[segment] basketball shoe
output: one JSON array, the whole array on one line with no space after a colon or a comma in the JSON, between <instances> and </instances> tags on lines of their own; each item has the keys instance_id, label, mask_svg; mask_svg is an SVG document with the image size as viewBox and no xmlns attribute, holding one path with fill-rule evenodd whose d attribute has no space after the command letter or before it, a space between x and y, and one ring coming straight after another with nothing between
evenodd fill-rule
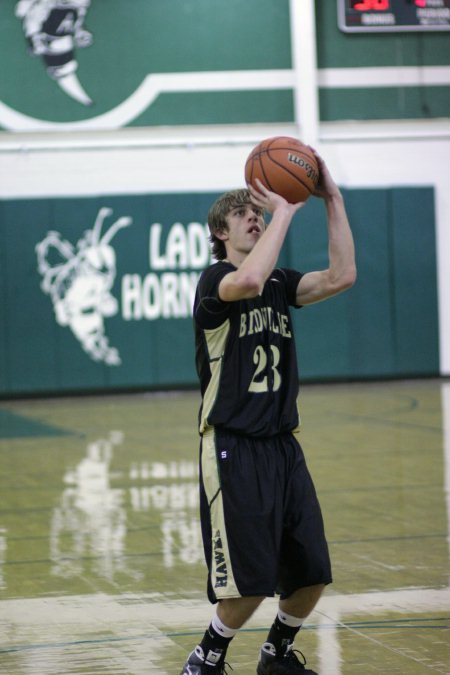
<instances>
[{"instance_id":1,"label":"basketball shoe","mask_svg":"<svg viewBox=\"0 0 450 675\"><path fill-rule=\"evenodd\" d=\"M300 675L318 675L315 671L306 668L306 659L302 653L293 649L293 645L289 645L284 655L280 657L276 657L276 651L272 644L266 642L261 649L259 662L257 668L257 675L293 675L298 673ZM301 662L297 655L298 653L302 659Z\"/></svg>"},{"instance_id":2,"label":"basketball shoe","mask_svg":"<svg viewBox=\"0 0 450 675\"><path fill-rule=\"evenodd\" d=\"M208 653L207 657L205 657L203 649L198 645L190 655L182 670L180 675L227 675L225 668L227 664L219 661L220 655L213 652Z\"/></svg>"}]
</instances>

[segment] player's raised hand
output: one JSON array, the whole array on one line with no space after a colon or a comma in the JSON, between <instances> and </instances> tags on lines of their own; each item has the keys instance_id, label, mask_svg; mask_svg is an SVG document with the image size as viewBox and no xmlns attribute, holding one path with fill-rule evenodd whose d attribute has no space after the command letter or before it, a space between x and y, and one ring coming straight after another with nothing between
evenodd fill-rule
<instances>
[{"instance_id":1,"label":"player's raised hand","mask_svg":"<svg viewBox=\"0 0 450 675\"><path fill-rule=\"evenodd\" d=\"M308 146L313 153L317 161L319 169L319 178L313 195L317 197L325 199L339 193L339 189L332 176L325 161L318 153L315 149L310 146Z\"/></svg>"},{"instance_id":2,"label":"player's raised hand","mask_svg":"<svg viewBox=\"0 0 450 675\"><path fill-rule=\"evenodd\" d=\"M304 206L305 202L299 202L296 204L289 203L285 198L278 194L267 189L259 179L255 179L258 189L257 191L251 184L247 185L253 203L269 213L273 214L276 209L281 208L285 208L293 214L298 210Z\"/></svg>"}]
</instances>

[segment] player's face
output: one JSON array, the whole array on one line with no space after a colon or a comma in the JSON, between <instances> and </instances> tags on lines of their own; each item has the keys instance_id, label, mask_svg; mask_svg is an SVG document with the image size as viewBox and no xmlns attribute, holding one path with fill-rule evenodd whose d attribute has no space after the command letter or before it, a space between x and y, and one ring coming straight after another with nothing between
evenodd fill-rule
<instances>
[{"instance_id":1,"label":"player's face","mask_svg":"<svg viewBox=\"0 0 450 675\"><path fill-rule=\"evenodd\" d=\"M228 246L239 252L246 253L250 252L263 233L266 227L262 209L250 203L246 203L235 207L227 214L226 219L228 225L227 238Z\"/></svg>"}]
</instances>

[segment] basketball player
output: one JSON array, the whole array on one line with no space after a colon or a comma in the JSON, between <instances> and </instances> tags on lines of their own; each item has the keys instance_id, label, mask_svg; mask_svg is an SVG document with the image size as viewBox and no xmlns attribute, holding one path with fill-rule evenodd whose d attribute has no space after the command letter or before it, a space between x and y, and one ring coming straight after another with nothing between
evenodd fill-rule
<instances>
[{"instance_id":1,"label":"basketball player","mask_svg":"<svg viewBox=\"0 0 450 675\"><path fill-rule=\"evenodd\" d=\"M196 360L202 395L200 414L201 518L205 554L208 566L208 598L218 606L208 629L188 659L180 675L225 674L225 656L230 642L266 596L280 595L279 611L261 649L257 669L258 675L308 673L303 655L293 648L295 635L316 604L325 586L331 582L331 568L320 507L296 434L299 424L297 408L298 380L296 352L289 306L299 307L327 299L352 286L356 277L354 247L343 199L322 158L314 150L321 174L315 195L324 199L327 216L329 244L329 269L304 273L275 267L293 216L302 208L303 203L291 204L258 182L258 189L236 190L221 196L209 211L210 239L217 262L205 270L200 278L195 300ZM266 226L263 212L271 213L271 222Z\"/></svg>"}]
</instances>

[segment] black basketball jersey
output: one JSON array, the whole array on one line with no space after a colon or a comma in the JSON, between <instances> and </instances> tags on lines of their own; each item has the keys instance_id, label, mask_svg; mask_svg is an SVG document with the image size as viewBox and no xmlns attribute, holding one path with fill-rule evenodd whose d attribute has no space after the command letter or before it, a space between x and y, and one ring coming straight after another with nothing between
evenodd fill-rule
<instances>
[{"instance_id":1,"label":"black basketball jersey","mask_svg":"<svg viewBox=\"0 0 450 675\"><path fill-rule=\"evenodd\" d=\"M220 426L235 432L255 436L270 436L295 429L299 423L297 407L298 377L296 350L289 306L295 307L296 290L302 274L290 269L275 269L265 284L262 294L255 298L223 303L217 294L221 279L236 268L228 262L218 262L205 270L202 274L197 288L194 309L196 345L196 364L203 399L199 419L199 427L202 434L208 427Z\"/></svg>"}]
</instances>

